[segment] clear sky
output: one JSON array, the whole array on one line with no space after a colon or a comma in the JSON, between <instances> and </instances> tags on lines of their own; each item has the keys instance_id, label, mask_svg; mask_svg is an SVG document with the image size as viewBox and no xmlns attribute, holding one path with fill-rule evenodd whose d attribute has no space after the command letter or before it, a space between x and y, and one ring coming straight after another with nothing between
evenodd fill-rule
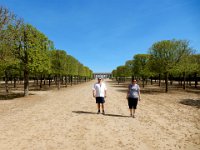
<instances>
[{"instance_id":1,"label":"clear sky","mask_svg":"<svg viewBox=\"0 0 200 150\"><path fill-rule=\"evenodd\" d=\"M31 24L46 35L54 44L57 49L65 50L68 54L73 56L79 60L83 64L95 72L110 72L118 66L120 65L124 65L127 60L131 60L135 54L148 53L148 49L157 41L174 39L182 39L190 41L190 46L196 49L196 53L200 53L200 0L0 0L0 4L12 11L19 17L23 18L25 22Z\"/></svg>"}]
</instances>

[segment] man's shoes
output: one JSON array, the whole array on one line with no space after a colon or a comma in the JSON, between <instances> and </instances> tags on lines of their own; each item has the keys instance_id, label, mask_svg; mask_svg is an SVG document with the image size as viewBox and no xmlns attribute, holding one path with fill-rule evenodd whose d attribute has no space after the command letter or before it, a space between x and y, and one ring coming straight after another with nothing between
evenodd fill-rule
<instances>
[{"instance_id":1,"label":"man's shoes","mask_svg":"<svg viewBox=\"0 0 200 150\"><path fill-rule=\"evenodd\" d=\"M102 114L105 115L105 111L103 109Z\"/></svg>"},{"instance_id":2,"label":"man's shoes","mask_svg":"<svg viewBox=\"0 0 200 150\"><path fill-rule=\"evenodd\" d=\"M97 114L100 114L100 110L98 110Z\"/></svg>"},{"instance_id":3,"label":"man's shoes","mask_svg":"<svg viewBox=\"0 0 200 150\"><path fill-rule=\"evenodd\" d=\"M103 109L102 114L105 115L105 111ZM98 110L97 114L100 114L100 110Z\"/></svg>"}]
</instances>

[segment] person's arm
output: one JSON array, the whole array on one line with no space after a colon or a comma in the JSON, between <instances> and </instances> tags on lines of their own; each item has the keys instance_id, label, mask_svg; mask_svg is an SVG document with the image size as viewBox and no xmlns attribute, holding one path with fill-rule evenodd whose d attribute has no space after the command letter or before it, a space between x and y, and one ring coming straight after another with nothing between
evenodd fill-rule
<instances>
[{"instance_id":1,"label":"person's arm","mask_svg":"<svg viewBox=\"0 0 200 150\"><path fill-rule=\"evenodd\" d=\"M97 97L96 96L95 84L92 89L93 89L93 97Z\"/></svg>"},{"instance_id":2,"label":"person's arm","mask_svg":"<svg viewBox=\"0 0 200 150\"><path fill-rule=\"evenodd\" d=\"M106 99L107 95L107 89L106 84L104 84L105 88L104 86L104 96Z\"/></svg>"},{"instance_id":3,"label":"person's arm","mask_svg":"<svg viewBox=\"0 0 200 150\"><path fill-rule=\"evenodd\" d=\"M141 100L140 88L138 84L138 89L139 101Z\"/></svg>"},{"instance_id":4,"label":"person's arm","mask_svg":"<svg viewBox=\"0 0 200 150\"><path fill-rule=\"evenodd\" d=\"M130 87L128 85L128 89L126 99L128 99L130 91Z\"/></svg>"},{"instance_id":5,"label":"person's arm","mask_svg":"<svg viewBox=\"0 0 200 150\"><path fill-rule=\"evenodd\" d=\"M141 99L140 89L138 92L139 98L139 102Z\"/></svg>"},{"instance_id":6,"label":"person's arm","mask_svg":"<svg viewBox=\"0 0 200 150\"><path fill-rule=\"evenodd\" d=\"M96 97L96 92L97 91L93 90L93 97Z\"/></svg>"}]
</instances>

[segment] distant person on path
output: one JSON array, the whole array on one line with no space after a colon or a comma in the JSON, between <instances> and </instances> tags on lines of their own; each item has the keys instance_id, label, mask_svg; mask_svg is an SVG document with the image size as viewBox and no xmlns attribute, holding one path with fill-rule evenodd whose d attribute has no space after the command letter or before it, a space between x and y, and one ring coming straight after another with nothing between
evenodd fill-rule
<instances>
[{"instance_id":1,"label":"distant person on path","mask_svg":"<svg viewBox=\"0 0 200 150\"><path fill-rule=\"evenodd\" d=\"M136 80L135 79L131 81L133 82L128 86L128 90L127 94L128 104L130 111L130 116L134 118L135 118L135 111L137 108L138 100L141 100L140 92L140 88L139 85L138 85Z\"/></svg>"},{"instance_id":2,"label":"distant person on path","mask_svg":"<svg viewBox=\"0 0 200 150\"><path fill-rule=\"evenodd\" d=\"M97 114L101 113L100 112L100 104L102 108L102 114L105 114L104 107L105 99L103 98L106 98L106 91L107 89L105 83L102 82L102 78L98 78L98 82L94 84L93 91L93 97L94 97L96 98L97 108L98 109Z\"/></svg>"}]
</instances>

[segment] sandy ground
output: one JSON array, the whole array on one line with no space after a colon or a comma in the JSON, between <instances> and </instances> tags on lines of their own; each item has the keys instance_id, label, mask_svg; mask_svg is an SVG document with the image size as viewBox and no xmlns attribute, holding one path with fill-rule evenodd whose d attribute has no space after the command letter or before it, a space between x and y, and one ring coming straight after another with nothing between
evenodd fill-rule
<instances>
[{"instance_id":1,"label":"sandy ground","mask_svg":"<svg viewBox=\"0 0 200 150\"><path fill-rule=\"evenodd\" d=\"M108 96L106 100L106 115L97 114L95 100L92 96L92 86L95 81L90 82L66 88L60 90L35 92L31 92L33 95L23 98L19 98L12 100L0 100L0 150L180 150L200 150L200 109L194 105L185 105L179 102L186 100L186 102L190 100L195 102L200 100L200 94L174 91L168 94L163 93L147 92L142 93L142 100L139 104L136 114L136 118L129 117L129 112L126 98L126 88L107 79L105 82L108 88Z\"/></svg>"}]
</instances>

